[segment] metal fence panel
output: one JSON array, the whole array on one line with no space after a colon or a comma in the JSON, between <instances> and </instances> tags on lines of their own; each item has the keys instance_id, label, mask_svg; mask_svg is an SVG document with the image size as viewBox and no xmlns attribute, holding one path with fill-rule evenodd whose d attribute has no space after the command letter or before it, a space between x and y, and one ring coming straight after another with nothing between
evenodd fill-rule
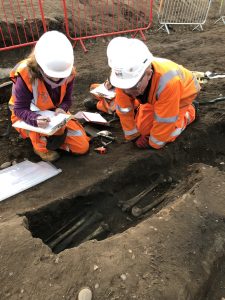
<instances>
[{"instance_id":1,"label":"metal fence panel","mask_svg":"<svg viewBox=\"0 0 225 300\"><path fill-rule=\"evenodd\" d=\"M225 26L225 0L221 0L220 8L219 13L220 17L219 18L215 23L215 24L221 20Z\"/></svg>"},{"instance_id":2,"label":"metal fence panel","mask_svg":"<svg viewBox=\"0 0 225 300\"><path fill-rule=\"evenodd\" d=\"M86 50L83 41L87 39L124 33L133 33L134 36L139 32L144 40L145 39L143 31L149 28L152 22L152 12L153 0L87 0L59 0L55 2L54 7L51 7L52 2L40 0L0 0L0 51L6 50L34 44L39 38L43 32L50 30L52 22L56 16L59 20L57 30L64 31L71 40L80 42L84 50Z\"/></svg>"},{"instance_id":3,"label":"metal fence panel","mask_svg":"<svg viewBox=\"0 0 225 300\"><path fill-rule=\"evenodd\" d=\"M160 29L164 27L169 35L169 30L167 25L171 24L190 25L198 25L193 29L199 28L203 30L202 26L205 22L208 15L208 13L212 0L161 0L159 5L158 16L159 22L162 26L161 25Z\"/></svg>"}]
</instances>

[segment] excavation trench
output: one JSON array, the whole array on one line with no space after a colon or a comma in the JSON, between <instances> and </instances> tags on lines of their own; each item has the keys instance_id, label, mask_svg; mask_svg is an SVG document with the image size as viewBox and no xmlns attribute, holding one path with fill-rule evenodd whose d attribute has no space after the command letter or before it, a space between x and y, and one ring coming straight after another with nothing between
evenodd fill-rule
<instances>
[{"instance_id":1,"label":"excavation trench","mask_svg":"<svg viewBox=\"0 0 225 300\"><path fill-rule=\"evenodd\" d=\"M222 115L212 111L212 115L217 117L216 123L212 122L204 130L201 122L193 125L194 129L191 135L187 132L184 133L184 137L177 142L172 144L163 152L155 152L151 155L151 159L147 157L134 160L128 167L113 174L95 186L90 187L89 192L85 191L64 199L57 199L52 203L33 211L26 212L27 226L35 238L41 238L43 242L51 248L54 253L58 253L68 248L75 247L88 240L94 239L102 240L115 234L120 233L137 224L157 212L169 202L175 199L170 197L171 191L176 188L180 181L189 175L188 166L196 162L201 162L205 163L223 168L221 161L225 161L225 152L224 123Z\"/></svg>"},{"instance_id":2,"label":"excavation trench","mask_svg":"<svg viewBox=\"0 0 225 300\"><path fill-rule=\"evenodd\" d=\"M101 240L118 233L122 232L128 228L135 225L146 217L151 210L164 200L163 195L170 187L170 177L168 181L158 174L153 174L148 180L148 186L135 184L135 187L128 186L127 188L116 192L97 191L85 196L78 196L74 198L69 198L62 200L43 208L38 211L25 213L32 233L33 237L40 237L56 254L64 250L64 249L74 247L88 240L93 239ZM152 207L142 212L138 207L146 207L149 203L149 199L154 202ZM99 189L94 187L92 190Z\"/></svg>"}]
</instances>

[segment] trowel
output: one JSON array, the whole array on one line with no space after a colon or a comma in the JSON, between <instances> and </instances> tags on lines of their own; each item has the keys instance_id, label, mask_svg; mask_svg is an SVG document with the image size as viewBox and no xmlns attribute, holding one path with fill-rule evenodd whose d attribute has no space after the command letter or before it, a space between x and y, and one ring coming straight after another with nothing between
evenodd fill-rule
<instances>
[{"instance_id":1,"label":"trowel","mask_svg":"<svg viewBox=\"0 0 225 300\"><path fill-rule=\"evenodd\" d=\"M94 138L97 137L103 137L109 140L114 141L116 140L116 137L112 136L112 133L110 131L106 130L98 131L98 130L94 128L89 125L85 125L87 126L84 126L85 132L89 135Z\"/></svg>"}]
</instances>

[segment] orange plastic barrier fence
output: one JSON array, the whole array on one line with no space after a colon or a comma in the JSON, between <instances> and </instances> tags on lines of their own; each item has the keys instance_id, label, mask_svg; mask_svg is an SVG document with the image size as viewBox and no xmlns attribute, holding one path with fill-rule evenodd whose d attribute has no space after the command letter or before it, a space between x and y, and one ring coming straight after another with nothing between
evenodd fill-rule
<instances>
[{"instance_id":1,"label":"orange plastic barrier fence","mask_svg":"<svg viewBox=\"0 0 225 300\"><path fill-rule=\"evenodd\" d=\"M65 32L69 39L74 40L74 45L79 41L86 52L84 40L96 38L102 36L131 33L135 36L138 32L145 39L143 31L151 27L152 19L152 12L153 0L63 0L54 2L54 7L52 7L52 3L47 0L0 0L0 51L13 49L34 44L45 31L55 28L51 24L58 20L58 25L57 29Z\"/></svg>"},{"instance_id":2,"label":"orange plastic barrier fence","mask_svg":"<svg viewBox=\"0 0 225 300\"><path fill-rule=\"evenodd\" d=\"M13 49L20 47L34 44L39 38L41 34L47 30L45 21L44 14L42 7L42 0L0 0L0 51Z\"/></svg>"},{"instance_id":3,"label":"orange plastic barrier fence","mask_svg":"<svg viewBox=\"0 0 225 300\"><path fill-rule=\"evenodd\" d=\"M80 42L84 50L86 51L83 41L88 39L119 34L133 33L134 37L139 32L144 40L145 39L143 31L151 27L152 19L152 12L153 0L99 0L78 1L76 0L63 0L65 26L66 32L68 37L75 42Z\"/></svg>"}]
</instances>

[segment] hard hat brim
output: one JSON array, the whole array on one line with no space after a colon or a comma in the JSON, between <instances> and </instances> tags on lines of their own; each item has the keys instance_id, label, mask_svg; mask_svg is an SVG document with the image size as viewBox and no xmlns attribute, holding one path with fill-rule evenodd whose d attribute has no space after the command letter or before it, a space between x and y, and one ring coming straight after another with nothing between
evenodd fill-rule
<instances>
[{"instance_id":1,"label":"hard hat brim","mask_svg":"<svg viewBox=\"0 0 225 300\"><path fill-rule=\"evenodd\" d=\"M113 69L111 70L110 81L112 85L118 88L125 89L129 89L135 86L141 78L143 75L146 69L145 67L143 70L143 72L139 73L137 77L129 79L120 78L118 77Z\"/></svg>"},{"instance_id":2,"label":"hard hat brim","mask_svg":"<svg viewBox=\"0 0 225 300\"><path fill-rule=\"evenodd\" d=\"M71 67L64 71L59 72L59 71L57 72L50 70L47 68L42 68L45 74L50 77L57 78L65 78L69 77L72 71L73 66L71 66Z\"/></svg>"}]
</instances>

